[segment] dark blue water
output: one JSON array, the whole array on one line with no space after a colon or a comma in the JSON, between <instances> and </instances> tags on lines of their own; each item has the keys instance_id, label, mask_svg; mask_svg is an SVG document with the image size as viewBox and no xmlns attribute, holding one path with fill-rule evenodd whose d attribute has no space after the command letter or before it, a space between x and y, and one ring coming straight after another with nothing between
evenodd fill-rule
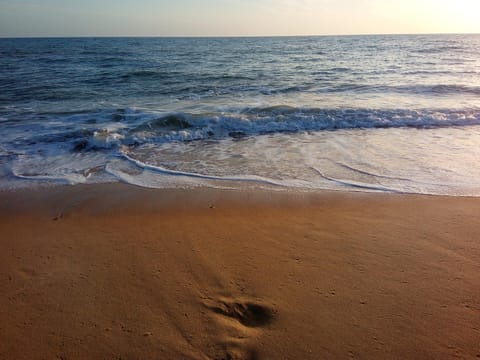
<instances>
[{"instance_id":1,"label":"dark blue water","mask_svg":"<svg viewBox=\"0 0 480 360\"><path fill-rule=\"evenodd\" d=\"M214 186L232 182L268 184L282 187L352 189L449 194L477 194L480 175L475 172L480 116L480 35L419 35L411 36L290 37L264 38L142 38L0 39L0 154L2 187L33 185L42 182L83 182L126 181L143 186L158 187L203 185Z\"/></svg>"}]
</instances>

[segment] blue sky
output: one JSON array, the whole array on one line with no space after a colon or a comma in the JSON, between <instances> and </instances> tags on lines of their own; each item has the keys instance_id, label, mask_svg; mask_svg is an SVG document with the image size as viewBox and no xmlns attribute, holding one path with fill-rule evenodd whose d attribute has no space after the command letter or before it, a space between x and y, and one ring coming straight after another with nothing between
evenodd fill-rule
<instances>
[{"instance_id":1,"label":"blue sky","mask_svg":"<svg viewBox=\"0 0 480 360\"><path fill-rule=\"evenodd\" d=\"M480 12L480 0L272 0L139 0L0 0L0 36L157 36L216 36L255 35L303 35L392 33L421 33L480 32L480 22L477 17Z\"/></svg>"}]
</instances>

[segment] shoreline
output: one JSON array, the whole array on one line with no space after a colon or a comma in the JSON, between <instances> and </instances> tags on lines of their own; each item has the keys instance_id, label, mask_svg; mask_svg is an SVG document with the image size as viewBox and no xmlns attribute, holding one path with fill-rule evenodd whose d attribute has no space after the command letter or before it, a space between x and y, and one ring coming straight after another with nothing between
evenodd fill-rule
<instances>
[{"instance_id":1,"label":"shoreline","mask_svg":"<svg viewBox=\"0 0 480 360\"><path fill-rule=\"evenodd\" d=\"M248 190L223 190L204 188L165 190L140 188L120 183L53 187L40 189L0 192L0 228L1 232L0 283L5 295L0 298L0 339L0 358L32 359L39 358L189 358L193 359L344 358L480 358L480 320L480 243L477 218L480 211L480 198L468 197L325 191L312 192Z\"/></svg>"}]
</instances>

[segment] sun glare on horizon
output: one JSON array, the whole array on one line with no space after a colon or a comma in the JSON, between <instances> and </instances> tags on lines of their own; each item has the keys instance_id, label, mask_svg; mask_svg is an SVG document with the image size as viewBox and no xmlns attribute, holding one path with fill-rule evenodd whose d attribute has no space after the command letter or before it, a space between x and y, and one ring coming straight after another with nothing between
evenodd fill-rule
<instances>
[{"instance_id":1,"label":"sun glare on horizon","mask_svg":"<svg viewBox=\"0 0 480 360\"><path fill-rule=\"evenodd\" d=\"M467 25L471 25L471 26L476 28L475 31L480 31L480 23L478 17L480 13L480 1L476 0L462 0L464 1L451 2L451 6L458 17L458 21L463 22Z\"/></svg>"},{"instance_id":2,"label":"sun glare on horizon","mask_svg":"<svg viewBox=\"0 0 480 360\"><path fill-rule=\"evenodd\" d=\"M454 1L450 0L437 1L439 0L429 2L430 7L426 10L435 14L439 14L435 18L433 25L440 32L461 32L480 33L480 23L478 20L478 14L480 14L480 1L476 0L458 0Z\"/></svg>"}]
</instances>

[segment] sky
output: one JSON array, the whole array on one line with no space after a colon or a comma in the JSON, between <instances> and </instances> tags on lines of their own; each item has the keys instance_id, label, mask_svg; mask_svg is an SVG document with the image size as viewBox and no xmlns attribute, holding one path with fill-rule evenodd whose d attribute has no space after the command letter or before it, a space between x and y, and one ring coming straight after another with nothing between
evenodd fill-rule
<instances>
[{"instance_id":1,"label":"sky","mask_svg":"<svg viewBox=\"0 0 480 360\"><path fill-rule=\"evenodd\" d=\"M384 34L437 33L480 33L480 0L167 0L0 0L0 37L35 36L239 36L305 35Z\"/></svg>"}]
</instances>

